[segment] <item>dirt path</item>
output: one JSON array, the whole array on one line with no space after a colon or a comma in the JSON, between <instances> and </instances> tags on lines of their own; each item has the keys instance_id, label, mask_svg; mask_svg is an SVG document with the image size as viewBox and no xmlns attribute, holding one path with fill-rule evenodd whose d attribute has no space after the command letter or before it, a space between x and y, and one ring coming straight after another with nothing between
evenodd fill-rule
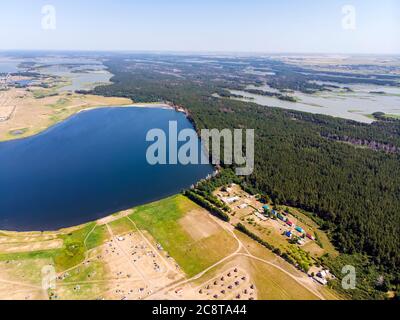
<instances>
[{"instance_id":1,"label":"dirt path","mask_svg":"<svg viewBox=\"0 0 400 320\"><path fill-rule=\"evenodd\" d=\"M2 279L0 279L0 283L2 283L14 285L25 287L34 288L32 289L42 290L42 287L40 286L31 285L26 283L10 281Z\"/></svg>"}]
</instances>

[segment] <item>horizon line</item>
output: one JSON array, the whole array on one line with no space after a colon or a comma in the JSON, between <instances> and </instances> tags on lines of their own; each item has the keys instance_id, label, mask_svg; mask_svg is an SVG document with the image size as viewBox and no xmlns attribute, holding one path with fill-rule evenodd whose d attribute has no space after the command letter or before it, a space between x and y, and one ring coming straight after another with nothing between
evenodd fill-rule
<instances>
[{"instance_id":1,"label":"horizon line","mask_svg":"<svg viewBox=\"0 0 400 320\"><path fill-rule=\"evenodd\" d=\"M36 52L49 53L53 52L60 53L119 53L123 54L138 53L175 54L189 54L206 55L210 54L213 55L217 54L236 55L316 55L339 55L362 56L400 56L400 52L396 53L378 53L370 52L372 53L349 52L319 52L285 51L240 51L204 50L197 51L195 50L142 50L140 49L136 50L114 49L109 50L99 49L0 49L0 53L25 52Z\"/></svg>"}]
</instances>

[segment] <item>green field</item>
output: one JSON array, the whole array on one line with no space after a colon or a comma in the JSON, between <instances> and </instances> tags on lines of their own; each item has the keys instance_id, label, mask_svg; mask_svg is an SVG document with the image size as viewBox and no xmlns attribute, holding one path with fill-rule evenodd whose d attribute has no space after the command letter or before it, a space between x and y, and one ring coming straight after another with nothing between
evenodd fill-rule
<instances>
[{"instance_id":1,"label":"green field","mask_svg":"<svg viewBox=\"0 0 400 320\"><path fill-rule=\"evenodd\" d=\"M142 206L136 209L130 217L137 225L141 229L147 230L164 248L176 261L188 276L193 276L220 260L236 249L236 243L234 238L221 228L219 232L209 237L196 241L191 236L181 225L179 221L184 215L192 210L201 210L201 208L183 196L178 195L154 203Z\"/></svg>"},{"instance_id":2,"label":"green field","mask_svg":"<svg viewBox=\"0 0 400 320\"><path fill-rule=\"evenodd\" d=\"M85 258L86 251L101 244L102 239L102 235L92 232L97 224L93 222L82 226L75 230L68 233L59 233L58 238L63 240L63 247L59 249L46 250L42 251L33 251L17 253L0 254L0 261L17 260L19 261L24 260L51 259L54 263L57 272L60 272L81 263ZM87 247L85 242L86 238L90 239L89 243L90 247ZM88 237L89 233L91 237Z\"/></svg>"},{"instance_id":3,"label":"green field","mask_svg":"<svg viewBox=\"0 0 400 320\"><path fill-rule=\"evenodd\" d=\"M109 225L115 235L121 235L135 230L135 228L131 221L126 217L124 217L122 218L109 223Z\"/></svg>"},{"instance_id":4,"label":"green field","mask_svg":"<svg viewBox=\"0 0 400 320\"><path fill-rule=\"evenodd\" d=\"M85 245L88 251L89 250L95 248L101 245L109 239L110 237L109 233L107 229L106 225L97 225L87 237L86 240Z\"/></svg>"}]
</instances>

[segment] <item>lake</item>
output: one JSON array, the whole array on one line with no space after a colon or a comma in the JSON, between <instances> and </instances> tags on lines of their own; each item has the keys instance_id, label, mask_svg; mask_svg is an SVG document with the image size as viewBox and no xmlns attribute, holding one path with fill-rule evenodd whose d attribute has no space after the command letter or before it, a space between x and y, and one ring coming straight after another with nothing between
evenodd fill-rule
<instances>
[{"instance_id":1,"label":"lake","mask_svg":"<svg viewBox=\"0 0 400 320\"><path fill-rule=\"evenodd\" d=\"M20 64L20 61L3 57L0 56L0 73L6 73L4 74L10 73L14 73L19 71L18 65Z\"/></svg>"},{"instance_id":2,"label":"lake","mask_svg":"<svg viewBox=\"0 0 400 320\"><path fill-rule=\"evenodd\" d=\"M326 115L348 119L360 122L369 123L375 121L369 116L375 112L381 111L389 115L400 115L400 87L396 87L356 84L342 85L338 83L324 83L338 86L351 88L352 92L345 92L341 89L316 93L317 94L306 94L298 91L288 95L298 98L297 102L282 101L275 97L254 94L239 90L228 90L232 93L246 98L232 98L236 100L249 101L265 106L268 106ZM262 87L248 86L247 89L256 89L274 93L280 92L264 84Z\"/></svg>"},{"instance_id":3,"label":"lake","mask_svg":"<svg viewBox=\"0 0 400 320\"><path fill-rule=\"evenodd\" d=\"M29 138L0 143L0 230L31 231L53 230L76 225L98 219L116 212L161 199L180 192L213 172L212 165L166 165L150 166L146 160L146 150L151 143L145 140L148 129L159 128L168 133L169 121L178 121L178 129L193 128L183 113L159 108L114 107L98 109L82 112L38 135Z\"/></svg>"},{"instance_id":4,"label":"lake","mask_svg":"<svg viewBox=\"0 0 400 320\"><path fill-rule=\"evenodd\" d=\"M71 91L73 92L79 90L89 90L99 85L110 84L110 80L113 75L105 69L104 65L100 63L101 64L82 64L76 67L70 67L70 66L61 64L57 65L51 65L47 67L38 69L39 72L44 75L50 75L68 79L72 83L59 89L60 92Z\"/></svg>"},{"instance_id":5,"label":"lake","mask_svg":"<svg viewBox=\"0 0 400 320\"><path fill-rule=\"evenodd\" d=\"M109 84L113 75L109 72L100 60L80 57L74 57L52 56L54 57L38 58L33 61L36 63L34 70L43 75L49 75L67 79L71 83L58 89L58 91L63 92L69 91L72 92L79 90L88 90L92 89L98 85Z\"/></svg>"}]
</instances>

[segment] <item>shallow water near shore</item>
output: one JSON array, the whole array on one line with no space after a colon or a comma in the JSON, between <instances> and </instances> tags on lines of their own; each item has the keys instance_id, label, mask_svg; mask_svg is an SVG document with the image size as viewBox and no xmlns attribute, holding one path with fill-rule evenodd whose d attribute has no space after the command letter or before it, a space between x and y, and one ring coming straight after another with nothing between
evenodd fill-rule
<instances>
[{"instance_id":1,"label":"shallow water near shore","mask_svg":"<svg viewBox=\"0 0 400 320\"><path fill-rule=\"evenodd\" d=\"M355 85L342 85L340 86L350 88L352 92L340 92L340 89L334 89L330 92L320 92L316 94L305 94L298 91L292 94L286 94L299 100L297 102L283 101L275 97L260 95L238 90L229 90L233 94L245 97L243 98L232 98L236 100L255 102L260 105L269 106L306 112L317 114L322 114L356 121L366 123L371 123L375 120L369 116L376 112L383 112L389 115L400 115L400 87L395 87L368 85L363 85L359 84ZM249 86L248 89L256 89L274 93L280 92L267 86L259 87ZM337 83L324 83L339 86L341 85ZM322 81L317 84L324 84Z\"/></svg>"},{"instance_id":2,"label":"shallow water near shore","mask_svg":"<svg viewBox=\"0 0 400 320\"><path fill-rule=\"evenodd\" d=\"M184 114L172 110L148 108L117 108L113 107L91 110L80 113L36 136L20 140L0 143L0 230L31 231L54 230L87 222L139 205L158 200L177 193L195 183L213 172L212 165L159 165L153 166L147 163L146 152L151 143L146 141L146 133L153 128L159 128L168 133L169 121L177 121L178 129L193 128L191 124Z\"/></svg>"}]
</instances>

